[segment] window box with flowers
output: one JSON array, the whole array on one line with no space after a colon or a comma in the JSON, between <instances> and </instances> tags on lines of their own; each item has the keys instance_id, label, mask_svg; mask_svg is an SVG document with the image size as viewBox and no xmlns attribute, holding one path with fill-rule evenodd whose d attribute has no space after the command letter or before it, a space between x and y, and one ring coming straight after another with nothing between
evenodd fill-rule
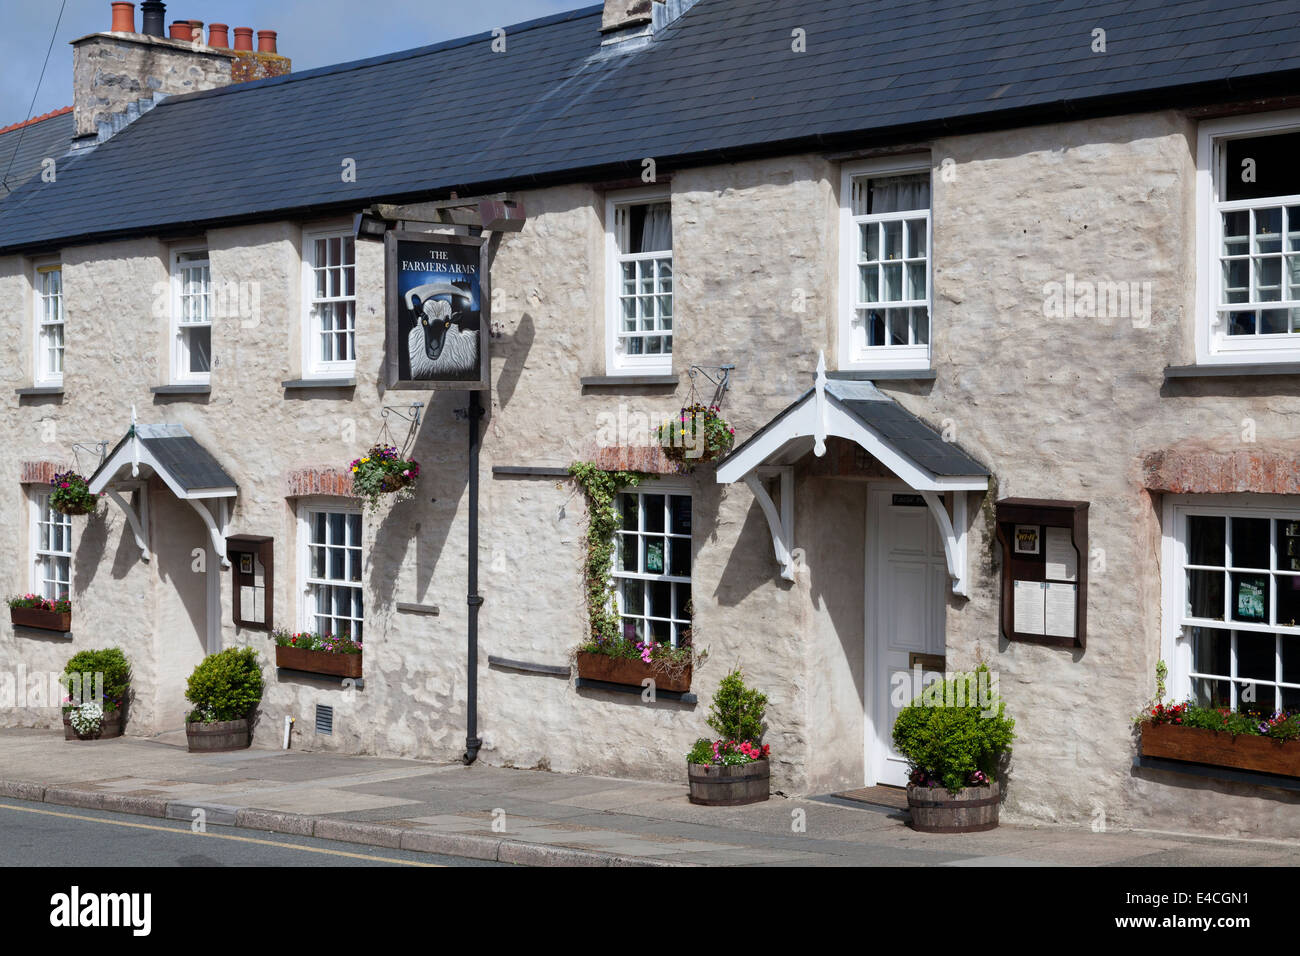
<instances>
[{"instance_id":1,"label":"window box with flowers","mask_svg":"<svg viewBox=\"0 0 1300 956\"><path fill-rule=\"evenodd\" d=\"M1140 717L1141 751L1143 756L1300 778L1300 715L1283 711L1269 714L1234 711L1224 708L1201 707L1190 703L1168 704L1158 702Z\"/></svg>"},{"instance_id":2,"label":"window box with flowers","mask_svg":"<svg viewBox=\"0 0 1300 956\"><path fill-rule=\"evenodd\" d=\"M10 609L12 625L17 626L67 633L71 628L71 605L69 600L50 600L34 594L27 594L22 596L9 598L7 602Z\"/></svg>"},{"instance_id":3,"label":"window box with flowers","mask_svg":"<svg viewBox=\"0 0 1300 956\"><path fill-rule=\"evenodd\" d=\"M362 674L363 653L361 644L343 636L322 635L310 632L292 633L285 630L277 630L273 635L276 645L276 666L280 668L347 678L360 678Z\"/></svg>"},{"instance_id":4,"label":"window box with flowers","mask_svg":"<svg viewBox=\"0 0 1300 956\"><path fill-rule=\"evenodd\" d=\"M656 642L644 643L625 640L603 641L593 639L580 647L576 655L578 676L584 679L636 686L641 686L645 679L653 679L656 690L683 693L690 690L695 653L689 645L675 648Z\"/></svg>"}]
</instances>

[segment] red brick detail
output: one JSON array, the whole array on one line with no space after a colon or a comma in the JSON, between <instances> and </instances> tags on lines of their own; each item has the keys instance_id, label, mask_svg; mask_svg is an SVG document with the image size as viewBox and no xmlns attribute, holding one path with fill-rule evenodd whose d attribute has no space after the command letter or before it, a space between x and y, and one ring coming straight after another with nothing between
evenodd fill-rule
<instances>
[{"instance_id":1,"label":"red brick detail","mask_svg":"<svg viewBox=\"0 0 1300 956\"><path fill-rule=\"evenodd\" d=\"M1221 493L1300 494L1300 453L1275 453L1245 449L1226 453L1198 451L1165 450L1147 455L1143 462L1145 487L1150 490L1172 493L1216 494Z\"/></svg>"},{"instance_id":2,"label":"red brick detail","mask_svg":"<svg viewBox=\"0 0 1300 956\"><path fill-rule=\"evenodd\" d=\"M596 448L592 461L599 469L607 471L633 471L651 474L670 475L679 473L675 464L664 456L658 445L633 445Z\"/></svg>"},{"instance_id":3,"label":"red brick detail","mask_svg":"<svg viewBox=\"0 0 1300 956\"><path fill-rule=\"evenodd\" d=\"M55 474L67 470L67 466L52 461L22 461L20 468L20 484L49 484Z\"/></svg>"},{"instance_id":4,"label":"red brick detail","mask_svg":"<svg viewBox=\"0 0 1300 956\"><path fill-rule=\"evenodd\" d=\"M354 497L351 473L345 469L329 468L304 468L286 474L286 497L323 496Z\"/></svg>"}]
</instances>

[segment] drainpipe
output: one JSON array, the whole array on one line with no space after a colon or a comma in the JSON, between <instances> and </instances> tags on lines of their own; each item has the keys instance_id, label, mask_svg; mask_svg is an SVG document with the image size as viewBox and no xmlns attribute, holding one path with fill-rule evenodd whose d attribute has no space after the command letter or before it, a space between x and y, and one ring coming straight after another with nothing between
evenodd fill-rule
<instances>
[{"instance_id":1,"label":"drainpipe","mask_svg":"<svg viewBox=\"0 0 1300 956\"><path fill-rule=\"evenodd\" d=\"M477 391L470 391L469 418L469 475L468 579L467 592L468 615L467 698L467 725L466 750L462 761L468 766L475 762L482 743L477 733L478 612L484 600L478 593L479 530L478 525L479 497L479 471L480 419L484 414Z\"/></svg>"}]
</instances>

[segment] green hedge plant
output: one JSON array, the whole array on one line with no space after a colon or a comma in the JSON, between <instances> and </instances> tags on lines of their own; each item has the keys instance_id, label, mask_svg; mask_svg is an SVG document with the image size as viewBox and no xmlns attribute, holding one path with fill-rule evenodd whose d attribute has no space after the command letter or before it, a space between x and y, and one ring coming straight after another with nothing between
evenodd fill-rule
<instances>
[{"instance_id":1,"label":"green hedge plant","mask_svg":"<svg viewBox=\"0 0 1300 956\"><path fill-rule=\"evenodd\" d=\"M263 680L257 652L249 647L234 647L209 656L198 665L188 680L186 698L194 707L186 721L193 723L214 723L248 718L253 710L260 702L263 690Z\"/></svg>"},{"instance_id":2,"label":"green hedge plant","mask_svg":"<svg viewBox=\"0 0 1300 956\"><path fill-rule=\"evenodd\" d=\"M894 747L908 760L912 783L919 786L944 786L950 793L996 781L999 761L1010 749L1014 736L1014 721L1005 716L1005 705L992 687L990 672L981 664L975 672L958 674L944 681L936 681L900 712L893 729Z\"/></svg>"},{"instance_id":3,"label":"green hedge plant","mask_svg":"<svg viewBox=\"0 0 1300 956\"><path fill-rule=\"evenodd\" d=\"M117 648L83 650L74 655L67 663L60 680L66 698L75 698L76 703L85 703L94 692L97 673L103 675L103 708L110 712L119 708L124 702L128 691L130 679L130 665L123 651Z\"/></svg>"}]
</instances>

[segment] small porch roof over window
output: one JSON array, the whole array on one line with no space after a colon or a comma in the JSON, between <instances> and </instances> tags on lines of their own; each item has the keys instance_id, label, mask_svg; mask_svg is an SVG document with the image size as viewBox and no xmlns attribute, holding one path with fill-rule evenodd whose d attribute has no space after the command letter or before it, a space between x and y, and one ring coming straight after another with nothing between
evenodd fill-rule
<instances>
[{"instance_id":1,"label":"small porch roof over window","mask_svg":"<svg viewBox=\"0 0 1300 956\"><path fill-rule=\"evenodd\" d=\"M753 491L769 522L778 561L783 567L783 577L793 580L790 540L792 536L792 481L789 466L810 452L821 458L826 452L826 438L833 435L856 443L921 495L941 528L954 593L966 594L966 491L987 491L990 470L867 381L827 380L823 358L819 363L815 385L727 456L717 467L717 481L725 484L744 481ZM782 514L778 512L762 479L774 476L781 477ZM949 515L939 496L952 491L953 515Z\"/></svg>"},{"instance_id":2,"label":"small porch roof over window","mask_svg":"<svg viewBox=\"0 0 1300 956\"><path fill-rule=\"evenodd\" d=\"M137 511L120 492L119 482L140 480L144 468L158 476L179 499L187 501L203 521L223 566L227 565L225 541L230 512L230 502L238 493L237 484L214 457L181 426L173 424L143 425L134 423L87 482L92 494L104 493L126 513L144 560L150 560L147 514L143 498Z\"/></svg>"}]
</instances>

